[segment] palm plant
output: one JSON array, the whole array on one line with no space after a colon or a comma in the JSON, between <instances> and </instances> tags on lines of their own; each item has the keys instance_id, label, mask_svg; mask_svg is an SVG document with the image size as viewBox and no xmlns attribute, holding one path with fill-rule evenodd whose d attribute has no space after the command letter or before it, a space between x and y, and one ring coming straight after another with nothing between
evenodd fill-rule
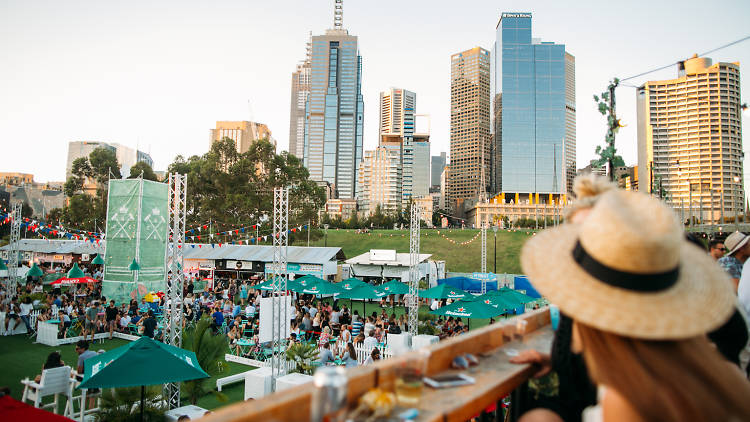
<instances>
[{"instance_id":1,"label":"palm plant","mask_svg":"<svg viewBox=\"0 0 750 422\"><path fill-rule=\"evenodd\" d=\"M226 364L224 356L228 348L228 342L227 337L223 334L215 335L210 328L211 322L208 316L204 316L198 321L194 327L185 331L183 342L183 347L187 350L193 351L196 355L199 365L210 377L192 380L183 383L183 390L188 396L191 403L196 406L198 399L209 393L215 394L220 401L225 401L227 397L217 391L213 391L209 382L215 376L224 371Z\"/></svg>"},{"instance_id":2,"label":"palm plant","mask_svg":"<svg viewBox=\"0 0 750 422\"><path fill-rule=\"evenodd\" d=\"M287 361L288 360L295 363L295 368L290 372L299 372L299 373L311 375L314 369L312 362L318 355L318 347L314 344L299 343L291 346L286 352Z\"/></svg>"},{"instance_id":3,"label":"palm plant","mask_svg":"<svg viewBox=\"0 0 750 422\"><path fill-rule=\"evenodd\" d=\"M140 408L137 404L141 401L141 391L140 387L126 387L114 389L106 389L102 392L100 408L95 415L96 421L117 422L121 422L140 421ZM160 401L161 389L157 386L151 386L146 388L144 397L145 401L143 416L143 421L163 421L165 413L167 409Z\"/></svg>"}]
</instances>

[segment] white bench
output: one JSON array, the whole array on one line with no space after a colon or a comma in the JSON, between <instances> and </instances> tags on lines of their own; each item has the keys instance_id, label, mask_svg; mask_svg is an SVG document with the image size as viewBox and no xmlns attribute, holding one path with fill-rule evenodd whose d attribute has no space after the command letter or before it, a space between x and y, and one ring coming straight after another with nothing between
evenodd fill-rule
<instances>
[{"instance_id":1,"label":"white bench","mask_svg":"<svg viewBox=\"0 0 750 422\"><path fill-rule=\"evenodd\" d=\"M222 391L222 387L229 384L244 381L246 376L246 373L251 371L244 372L225 377L217 379L216 382L217 389L219 392Z\"/></svg>"}]
</instances>

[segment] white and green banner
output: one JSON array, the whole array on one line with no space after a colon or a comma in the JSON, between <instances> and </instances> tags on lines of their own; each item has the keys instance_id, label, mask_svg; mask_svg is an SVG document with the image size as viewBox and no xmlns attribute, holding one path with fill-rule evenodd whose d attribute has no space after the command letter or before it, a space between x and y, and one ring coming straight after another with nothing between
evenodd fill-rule
<instances>
[{"instance_id":1,"label":"white and green banner","mask_svg":"<svg viewBox=\"0 0 750 422\"><path fill-rule=\"evenodd\" d=\"M113 299L119 304L134 299L139 300L150 292L166 291L166 255L168 236L168 185L141 179L109 180L106 240L105 265L102 294L109 300ZM134 258L140 268L136 272L129 269Z\"/></svg>"}]
</instances>

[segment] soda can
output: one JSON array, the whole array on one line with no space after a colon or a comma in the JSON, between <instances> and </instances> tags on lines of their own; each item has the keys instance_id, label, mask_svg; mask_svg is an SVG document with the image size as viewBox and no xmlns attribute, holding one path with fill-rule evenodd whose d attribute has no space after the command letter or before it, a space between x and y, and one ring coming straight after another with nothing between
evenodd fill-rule
<instances>
[{"instance_id":1,"label":"soda can","mask_svg":"<svg viewBox=\"0 0 750 422\"><path fill-rule=\"evenodd\" d=\"M316 422L343 422L346 414L347 402L347 379L344 367L321 367L315 373L313 379L314 391L311 406L311 421Z\"/></svg>"}]
</instances>

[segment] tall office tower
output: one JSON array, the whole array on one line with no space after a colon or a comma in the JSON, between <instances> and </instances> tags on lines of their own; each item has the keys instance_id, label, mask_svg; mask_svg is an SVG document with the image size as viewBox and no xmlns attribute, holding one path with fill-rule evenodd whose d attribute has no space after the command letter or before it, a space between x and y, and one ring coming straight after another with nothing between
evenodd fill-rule
<instances>
[{"instance_id":1,"label":"tall office tower","mask_svg":"<svg viewBox=\"0 0 750 422\"><path fill-rule=\"evenodd\" d=\"M357 195L360 212L366 216L372 215L379 205L383 213L391 213L396 211L401 207L402 195L402 167L401 160L402 154L400 145L395 144L379 145L375 150L365 152L364 159L360 162L357 189Z\"/></svg>"},{"instance_id":2,"label":"tall office tower","mask_svg":"<svg viewBox=\"0 0 750 422\"><path fill-rule=\"evenodd\" d=\"M359 54L357 37L350 35L342 26L341 2L337 1L334 17L334 28L327 30L325 34L312 37L312 45L310 78L310 92L306 106L306 122L303 154L305 166L309 169L311 179L332 183L339 198L354 198L357 184L357 169L362 158L363 138L363 114L364 104L361 90L362 58Z\"/></svg>"},{"instance_id":3,"label":"tall office tower","mask_svg":"<svg viewBox=\"0 0 750 422\"><path fill-rule=\"evenodd\" d=\"M446 153L441 151L440 155L431 157L431 181L430 183L431 191L439 191L440 185L441 175L446 165Z\"/></svg>"},{"instance_id":4,"label":"tall office tower","mask_svg":"<svg viewBox=\"0 0 750 422\"><path fill-rule=\"evenodd\" d=\"M448 206L455 211L461 211L463 200L482 197L487 193L490 180L489 176L491 167L490 154L490 52L482 48L477 47L451 56L451 111L450 134L450 170L447 183L447 194Z\"/></svg>"},{"instance_id":5,"label":"tall office tower","mask_svg":"<svg viewBox=\"0 0 750 422\"><path fill-rule=\"evenodd\" d=\"M637 90L638 177L640 190L666 196L666 200L674 207L683 209L682 214L687 221L691 211L695 219L704 222L717 222L744 210L743 177L743 152L741 126L740 74L739 63L712 63L711 59L694 56L678 65L678 74L676 79L647 82Z\"/></svg>"},{"instance_id":6,"label":"tall office tower","mask_svg":"<svg viewBox=\"0 0 750 422\"><path fill-rule=\"evenodd\" d=\"M253 142L266 138L276 147L276 142L266 124L247 121L216 121L216 129L210 129L209 143L209 147L218 141L224 138L229 138L233 140L239 153L243 153L248 151Z\"/></svg>"},{"instance_id":7,"label":"tall office tower","mask_svg":"<svg viewBox=\"0 0 750 422\"><path fill-rule=\"evenodd\" d=\"M404 137L402 153L403 178L402 187L402 205L405 209L411 200L429 195L430 179L430 146L429 139L430 135L426 133L422 134L417 133L412 136L408 136Z\"/></svg>"},{"instance_id":8,"label":"tall office tower","mask_svg":"<svg viewBox=\"0 0 750 422\"><path fill-rule=\"evenodd\" d=\"M312 45L310 39L307 44L306 53L306 59L297 65L296 71L292 75L292 83L290 107L289 151L289 153L294 155L299 158L303 158L304 152L305 119L307 99L310 93L311 59Z\"/></svg>"},{"instance_id":9,"label":"tall office tower","mask_svg":"<svg viewBox=\"0 0 750 422\"><path fill-rule=\"evenodd\" d=\"M533 194L546 194L564 194L572 190L572 180L575 174L575 123L576 119L575 98L575 58L564 50L566 45L532 39L532 13L503 13L496 28L496 41L494 47L494 107L495 133L493 156L495 160L493 168L496 173L495 187L504 193L516 193L533 199Z\"/></svg>"},{"instance_id":10,"label":"tall office tower","mask_svg":"<svg viewBox=\"0 0 750 422\"><path fill-rule=\"evenodd\" d=\"M104 148L116 154L117 152L116 148L108 143L96 141L73 141L68 143L68 155L66 165L66 180L72 176L72 163L77 159L83 157L88 158L93 151L98 148Z\"/></svg>"},{"instance_id":11,"label":"tall office tower","mask_svg":"<svg viewBox=\"0 0 750 422\"><path fill-rule=\"evenodd\" d=\"M379 136L388 135L410 136L414 134L415 127L415 118L416 96L414 92L396 88L390 88L389 90L380 93L380 108L379 131Z\"/></svg>"}]
</instances>

